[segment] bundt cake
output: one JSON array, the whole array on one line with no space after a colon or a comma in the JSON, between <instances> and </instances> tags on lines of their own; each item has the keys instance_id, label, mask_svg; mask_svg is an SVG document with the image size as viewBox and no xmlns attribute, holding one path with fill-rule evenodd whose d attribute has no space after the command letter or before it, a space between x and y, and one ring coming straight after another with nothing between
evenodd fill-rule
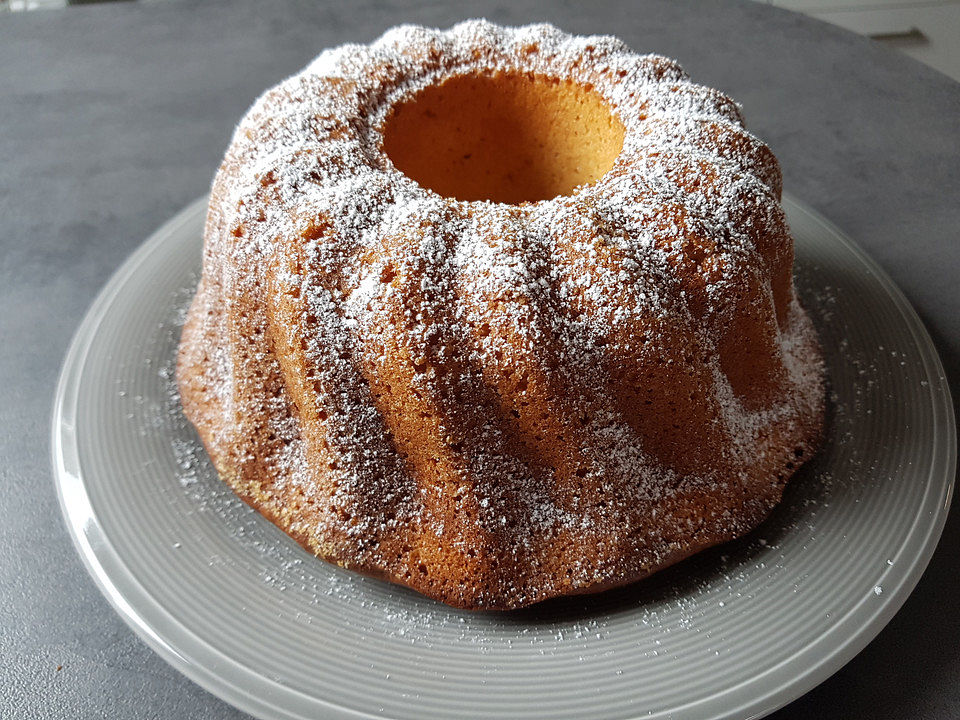
<instances>
[{"instance_id":1,"label":"bundt cake","mask_svg":"<svg viewBox=\"0 0 960 720\"><path fill-rule=\"evenodd\" d=\"M511 29L473 20L444 31L402 25L370 45L347 45L324 52L308 68L261 96L240 124L213 185L206 224L202 278L183 331L177 372L183 405L224 482L314 554L347 568L391 580L460 608L513 609L564 594L592 592L627 583L753 529L778 501L789 476L816 448L823 420L823 373L817 338L793 291L793 244L780 204L781 172L769 148L745 130L738 105L719 92L692 83L675 61L634 53L612 36L576 37L544 24Z\"/></svg>"}]
</instances>

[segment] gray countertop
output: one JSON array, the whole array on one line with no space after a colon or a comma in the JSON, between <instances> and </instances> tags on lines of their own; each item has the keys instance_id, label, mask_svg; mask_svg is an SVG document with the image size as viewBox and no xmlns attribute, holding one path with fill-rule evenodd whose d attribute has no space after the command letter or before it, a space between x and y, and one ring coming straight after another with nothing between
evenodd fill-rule
<instances>
[{"instance_id":1,"label":"gray countertop","mask_svg":"<svg viewBox=\"0 0 960 720\"><path fill-rule=\"evenodd\" d=\"M140 241L187 203L206 191L236 121L259 92L300 68L324 47L348 41L369 42L390 25L407 20L445 27L467 16L484 16L507 25L546 19L572 32L618 34L636 49L678 57L695 80L720 88L742 102L750 129L768 141L782 162L786 188L852 236L887 270L913 303L934 338L954 388L960 387L960 140L960 85L904 56L834 27L792 13L749 2L475 2L462 9L451 2L386 4L240 1L124 3L0 15L0 468L0 718L231 718L243 715L187 680L151 652L110 609L81 565L61 520L51 474L48 440L54 383L71 335L101 285ZM953 562L960 548L960 521L954 511L927 572L902 610L865 650L824 684L775 714L775 718L960 718L960 576Z\"/></svg>"}]
</instances>

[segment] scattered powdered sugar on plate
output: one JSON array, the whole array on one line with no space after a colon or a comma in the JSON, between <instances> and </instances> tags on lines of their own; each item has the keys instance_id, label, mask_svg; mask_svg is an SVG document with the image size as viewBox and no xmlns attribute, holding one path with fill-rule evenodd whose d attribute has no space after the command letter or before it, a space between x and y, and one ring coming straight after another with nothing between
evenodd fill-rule
<instances>
[{"instance_id":1,"label":"scattered powdered sugar on plate","mask_svg":"<svg viewBox=\"0 0 960 720\"><path fill-rule=\"evenodd\" d=\"M833 494L855 492L859 481L849 474L835 479L832 465L815 459L790 483L784 500L767 522L747 538L704 553L635 586L594 597L567 598L513 613L508 621L498 614L460 612L400 588L350 573L312 558L259 515L240 502L226 484L220 481L189 423L183 416L173 368L185 309L197 278L193 276L171 297L166 317L144 348L143 371L156 376L158 391L138 393L119 380L116 393L144 438L160 434L175 461L176 475L162 490L190 511L214 516L238 552L214 553L197 546L202 537L179 536L170 546L170 563L186 562L179 553L198 552L211 567L225 564L251 574L277 599L270 611L307 628L331 612L343 619L335 631L345 637L367 637L407 646L414 655L452 644L474 648L481 681L494 683L503 671L502 653L548 658L576 656L583 664L609 663L611 677L630 683L632 668L618 663L607 638L618 637L626 622L644 640L643 655L654 662L677 655L675 644L692 633L707 639L708 654L722 663L727 645L716 629L715 613L736 613L789 576L798 592L804 592L803 575L791 576L785 557L817 548L817 516L830 505ZM852 352L842 341L846 328L835 324L836 306L844 300L840 290L819 285L817 268L799 267L799 288L824 341L830 373L856 376L857 384L833 402L825 454L833 456L837 445L847 444L873 393L880 392L879 366L866 351ZM401 683L397 669L377 665L373 670ZM878 582L863 589L872 596L883 584Z\"/></svg>"}]
</instances>

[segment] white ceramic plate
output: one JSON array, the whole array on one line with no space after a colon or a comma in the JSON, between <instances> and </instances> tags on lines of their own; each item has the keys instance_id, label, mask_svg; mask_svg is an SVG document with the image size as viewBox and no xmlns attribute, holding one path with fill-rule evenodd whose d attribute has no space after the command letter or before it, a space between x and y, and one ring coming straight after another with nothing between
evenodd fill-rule
<instances>
[{"instance_id":1,"label":"white ceramic plate","mask_svg":"<svg viewBox=\"0 0 960 720\"><path fill-rule=\"evenodd\" d=\"M819 456L799 472L774 516L748 538L698 556L637 585L599 596L560 600L509 615L460 612L394 586L350 574L313 558L232 494L219 480L179 409L172 378L180 325L199 274L204 198L159 229L115 274L89 311L68 353L57 392L53 428L54 465L63 512L82 559L113 607L152 648L190 678L229 702L262 718L404 718L757 717L789 702L836 671L874 637L904 602L929 560L947 515L956 463L956 432L948 387L932 342L908 303L884 273L833 226L788 198L786 207L797 241L799 287L824 342L833 394L828 442Z\"/></svg>"}]
</instances>

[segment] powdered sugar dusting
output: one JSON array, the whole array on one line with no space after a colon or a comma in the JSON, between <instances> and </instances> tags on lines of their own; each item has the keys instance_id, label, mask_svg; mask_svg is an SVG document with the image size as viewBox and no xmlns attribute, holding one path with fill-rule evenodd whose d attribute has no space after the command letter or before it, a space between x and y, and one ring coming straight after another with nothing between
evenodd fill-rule
<instances>
[{"instance_id":1,"label":"powdered sugar dusting","mask_svg":"<svg viewBox=\"0 0 960 720\"><path fill-rule=\"evenodd\" d=\"M563 592L622 582L751 527L780 495L741 501L696 520L681 506L704 493L735 498L760 477L768 486L795 448L810 450L822 412L822 372L812 329L792 293L792 244L779 204L780 170L766 146L745 131L738 106L719 92L693 84L673 60L635 54L614 37L573 37L545 24L510 29L470 20L444 32L411 26L396 27L370 46L348 45L325 52L306 69L260 98L238 128L214 187L206 233L204 279L194 307L196 347L186 342L181 367L202 367L203 421L196 421L222 475L321 554L347 565L381 572L418 588L408 569L432 552L461 558L484 579L466 602L481 606L519 606ZM393 105L446 78L476 73L524 72L592 86L626 127L623 151L607 175L567 196L517 206L445 199L399 173L382 151L382 127ZM731 316L760 306L775 393L747 401L730 363L750 361L728 351ZM674 409L708 418L702 428L666 430L655 444L637 413L643 382L693 390ZM443 510L452 495L473 524L468 533ZM685 432L710 463L675 450ZM440 442L432 458L409 438ZM308 515L289 511L291 497L311 507ZM423 415L424 431L409 429L412 414ZM579 544L597 549L589 559L577 553ZM499 571L479 564L495 555ZM432 592L456 600L448 586ZM435 471L443 483L421 481Z\"/></svg>"}]
</instances>

